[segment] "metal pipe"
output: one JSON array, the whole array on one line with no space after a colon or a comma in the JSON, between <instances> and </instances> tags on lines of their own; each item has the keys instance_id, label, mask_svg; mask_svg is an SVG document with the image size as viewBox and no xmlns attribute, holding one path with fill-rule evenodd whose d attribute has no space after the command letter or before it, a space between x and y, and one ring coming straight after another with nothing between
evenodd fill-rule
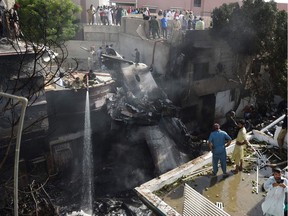
<instances>
[{"instance_id":1,"label":"metal pipe","mask_svg":"<svg viewBox=\"0 0 288 216\"><path fill-rule=\"evenodd\" d=\"M278 123L284 119L285 115L286 114L283 115L268 125L259 131L264 132L270 128Z\"/></svg>"},{"instance_id":2,"label":"metal pipe","mask_svg":"<svg viewBox=\"0 0 288 216\"><path fill-rule=\"evenodd\" d=\"M1 96L17 100L22 103L22 105L20 119L17 134L15 151L14 170L14 216L18 216L18 179L19 165L19 161L20 149L21 139L24 121L25 113L28 102L27 98L13 95L2 92L0 92L0 96Z\"/></svg>"},{"instance_id":3,"label":"metal pipe","mask_svg":"<svg viewBox=\"0 0 288 216\"><path fill-rule=\"evenodd\" d=\"M259 165L257 164L256 170L257 168L256 173L256 194L260 193L259 192L259 188L258 186L259 180Z\"/></svg>"}]
</instances>

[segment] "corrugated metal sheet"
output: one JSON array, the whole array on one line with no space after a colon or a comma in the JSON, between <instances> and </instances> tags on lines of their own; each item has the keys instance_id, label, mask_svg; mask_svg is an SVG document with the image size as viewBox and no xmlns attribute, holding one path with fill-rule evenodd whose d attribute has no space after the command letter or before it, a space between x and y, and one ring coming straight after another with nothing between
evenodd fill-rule
<instances>
[{"instance_id":1,"label":"corrugated metal sheet","mask_svg":"<svg viewBox=\"0 0 288 216\"><path fill-rule=\"evenodd\" d=\"M187 184L185 184L184 193L184 203L183 216L228 216L230 215L223 210L217 207L216 205L192 188Z\"/></svg>"}]
</instances>

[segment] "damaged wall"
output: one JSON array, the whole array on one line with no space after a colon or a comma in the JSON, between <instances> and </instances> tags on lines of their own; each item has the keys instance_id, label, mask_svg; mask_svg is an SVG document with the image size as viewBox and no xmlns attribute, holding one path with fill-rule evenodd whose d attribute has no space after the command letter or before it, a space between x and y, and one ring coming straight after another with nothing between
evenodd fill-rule
<instances>
[{"instance_id":1,"label":"damaged wall","mask_svg":"<svg viewBox=\"0 0 288 216\"><path fill-rule=\"evenodd\" d=\"M186 69L184 73L185 79L189 88L193 88L197 96L201 96L227 90L230 89L237 88L237 85L233 82L230 81L230 79L237 80L236 75L236 63L234 55L232 51L228 45L222 41L216 40L210 36L210 31L189 31L186 35L186 39L183 46L185 46L182 52L186 55Z\"/></svg>"},{"instance_id":2,"label":"damaged wall","mask_svg":"<svg viewBox=\"0 0 288 216\"><path fill-rule=\"evenodd\" d=\"M215 119L218 123L222 124L226 122L225 114L231 110L233 110L235 104L236 92L233 90L227 90L225 91L224 91L216 93L216 97L215 112Z\"/></svg>"},{"instance_id":3,"label":"damaged wall","mask_svg":"<svg viewBox=\"0 0 288 216\"><path fill-rule=\"evenodd\" d=\"M175 60L170 62L170 68L169 73L170 81L167 88L170 92L169 97L178 104L184 109L182 115L197 122L198 126L204 130L209 128L213 121L225 122L225 114L233 108L239 96L238 89L239 85L231 80L237 80L237 70L235 57L229 46L223 41L214 38L210 35L210 31L187 31L185 36L184 43L174 49L169 58ZM181 61L181 54L185 57ZM195 130L195 125L191 129Z\"/></svg>"},{"instance_id":4,"label":"damaged wall","mask_svg":"<svg viewBox=\"0 0 288 216\"><path fill-rule=\"evenodd\" d=\"M160 74L164 75L165 74L167 65L169 61L169 49L170 49L169 45L164 42L157 42L149 40L143 40L139 37L137 37L121 33L119 39L120 49L120 53L124 55L125 59L132 60L133 62L136 58L132 56L136 54L135 53L134 49L136 48L139 50L140 54L140 62L144 63L149 66L153 63L153 50L155 44L155 48L154 59L153 70Z\"/></svg>"}]
</instances>

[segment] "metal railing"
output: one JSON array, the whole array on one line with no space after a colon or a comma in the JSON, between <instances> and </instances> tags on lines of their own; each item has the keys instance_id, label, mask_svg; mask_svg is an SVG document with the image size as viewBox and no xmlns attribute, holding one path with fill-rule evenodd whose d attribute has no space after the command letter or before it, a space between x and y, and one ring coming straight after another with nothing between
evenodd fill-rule
<instances>
[{"instance_id":1,"label":"metal railing","mask_svg":"<svg viewBox=\"0 0 288 216\"><path fill-rule=\"evenodd\" d=\"M25 114L27 105L28 105L28 101L27 98L22 97L9 94L2 92L0 92L0 96L13 99L13 100L17 100L21 103L22 103L21 113L20 117L19 124L17 132L16 144L15 151L14 170L14 216L18 216L18 181L19 165L19 161L20 149L21 139L24 121Z\"/></svg>"},{"instance_id":2,"label":"metal railing","mask_svg":"<svg viewBox=\"0 0 288 216\"><path fill-rule=\"evenodd\" d=\"M224 210L220 208L205 197L203 196L198 192L192 188L187 184L185 184L184 193L184 201L183 216L229 216L229 214L224 211Z\"/></svg>"}]
</instances>

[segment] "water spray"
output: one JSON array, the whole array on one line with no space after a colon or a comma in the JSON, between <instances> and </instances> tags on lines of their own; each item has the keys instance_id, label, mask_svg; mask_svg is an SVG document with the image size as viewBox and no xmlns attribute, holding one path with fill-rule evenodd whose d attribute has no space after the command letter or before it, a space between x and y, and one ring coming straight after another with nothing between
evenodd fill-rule
<instances>
[{"instance_id":1,"label":"water spray","mask_svg":"<svg viewBox=\"0 0 288 216\"><path fill-rule=\"evenodd\" d=\"M87 91L89 91L89 71L86 75L86 79Z\"/></svg>"},{"instance_id":2,"label":"water spray","mask_svg":"<svg viewBox=\"0 0 288 216\"><path fill-rule=\"evenodd\" d=\"M81 207L87 214L84 215L93 215L93 175L94 177L93 168L94 170L93 163L93 152L91 136L92 132L91 125L90 112L89 91L89 73L87 73L86 76L86 82L87 86L86 97L85 111L84 122L84 128L83 147L83 151L82 172L82 192Z\"/></svg>"}]
</instances>

